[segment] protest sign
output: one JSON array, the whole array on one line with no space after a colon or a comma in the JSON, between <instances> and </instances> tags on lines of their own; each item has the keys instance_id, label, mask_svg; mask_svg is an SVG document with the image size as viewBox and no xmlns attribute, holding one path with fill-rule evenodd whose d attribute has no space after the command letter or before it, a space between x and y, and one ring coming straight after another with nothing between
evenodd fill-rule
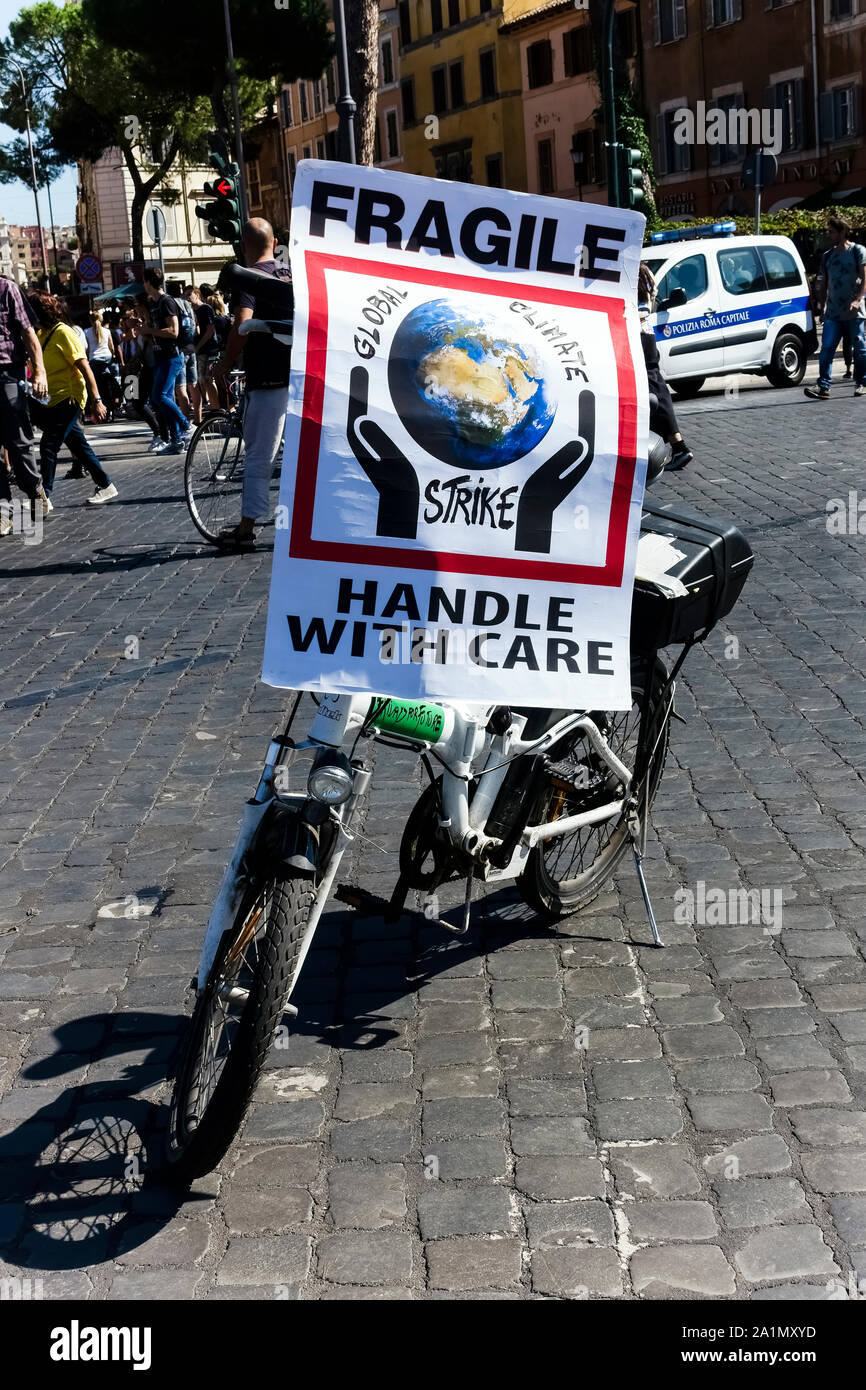
<instances>
[{"instance_id":1,"label":"protest sign","mask_svg":"<svg viewBox=\"0 0 866 1390\"><path fill-rule=\"evenodd\" d=\"M295 299L292 375L264 664L265 682L291 688L576 708L628 708L631 702L629 648L631 597L646 462L647 390L638 334L636 287L644 218L627 211L327 162L304 161L295 182L290 250Z\"/></svg>"}]
</instances>

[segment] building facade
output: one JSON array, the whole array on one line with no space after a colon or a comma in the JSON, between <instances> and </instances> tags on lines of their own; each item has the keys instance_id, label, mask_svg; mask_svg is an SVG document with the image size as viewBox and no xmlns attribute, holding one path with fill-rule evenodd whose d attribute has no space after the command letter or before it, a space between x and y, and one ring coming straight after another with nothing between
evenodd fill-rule
<instances>
[{"instance_id":1,"label":"building facade","mask_svg":"<svg viewBox=\"0 0 866 1390\"><path fill-rule=\"evenodd\" d=\"M866 3L862 0L640 0L645 102L652 119L659 210L663 216L752 213L755 194L743 186L742 166L745 155L760 145L775 150L779 169L773 185L763 191L762 208L770 211L799 204L866 199L866 152L863 141L863 74L866 63Z\"/></svg>"},{"instance_id":2,"label":"building facade","mask_svg":"<svg viewBox=\"0 0 866 1390\"><path fill-rule=\"evenodd\" d=\"M398 11L400 42L403 166L409 172L496 187L526 189L526 166L519 43L508 33L499 33L504 9L492 0L399 0Z\"/></svg>"}]
</instances>

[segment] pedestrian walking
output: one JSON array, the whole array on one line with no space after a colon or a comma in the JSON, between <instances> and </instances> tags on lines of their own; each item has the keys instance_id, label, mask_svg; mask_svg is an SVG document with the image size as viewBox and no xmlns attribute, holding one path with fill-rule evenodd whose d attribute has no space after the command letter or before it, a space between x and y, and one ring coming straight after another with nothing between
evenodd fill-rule
<instances>
[{"instance_id":1,"label":"pedestrian walking","mask_svg":"<svg viewBox=\"0 0 866 1390\"><path fill-rule=\"evenodd\" d=\"M33 401L46 398L48 391L41 347L20 291L11 280L0 276L0 442L6 451L16 484L29 500L32 509L38 501L45 513L50 510L50 503L45 494L37 459L25 382L26 364L31 363ZM12 500L8 471L4 468L0 473L0 514L3 520L2 535L11 532L12 526L9 516Z\"/></svg>"},{"instance_id":2,"label":"pedestrian walking","mask_svg":"<svg viewBox=\"0 0 866 1390\"><path fill-rule=\"evenodd\" d=\"M179 306L174 298L165 293L163 272L157 267L148 267L143 275L148 303L149 322L141 325L141 334L153 346L153 381L151 403L157 415L161 418L170 442L165 452L183 453L191 436L190 422L177 405L174 398L175 389L184 371L185 361L178 345L180 314Z\"/></svg>"},{"instance_id":3,"label":"pedestrian walking","mask_svg":"<svg viewBox=\"0 0 866 1390\"><path fill-rule=\"evenodd\" d=\"M288 404L290 349L266 333L240 338L239 325L251 317L269 317L265 312L256 313L256 295L243 291L237 298L231 331L215 372L216 379L222 382L243 351L246 383L246 401L243 423L244 448L245 452L241 519L235 526L221 533L218 543L245 549L254 548L256 522L268 517L270 485L274 464L283 434ZM282 279L290 279L288 267L278 266L274 256L274 231L266 219L256 218L246 222L243 229L244 262L248 268Z\"/></svg>"},{"instance_id":4,"label":"pedestrian walking","mask_svg":"<svg viewBox=\"0 0 866 1390\"><path fill-rule=\"evenodd\" d=\"M815 399L829 399L833 359L840 340L847 332L850 336L855 382L855 396L866 395L866 305L863 298L866 293L866 248L851 241L851 225L842 218L833 217L827 222L831 246L823 257L815 291L817 312L823 316L818 383L805 387L805 396Z\"/></svg>"},{"instance_id":5,"label":"pedestrian walking","mask_svg":"<svg viewBox=\"0 0 866 1390\"><path fill-rule=\"evenodd\" d=\"M124 367L124 399L134 415L148 425L152 432L151 453L157 443L168 445L167 435L163 440L162 427L149 402L149 396L152 385L152 369L146 371L145 364L146 344L140 332L140 322L135 311L130 310L125 313L121 322L122 335L120 349L123 353Z\"/></svg>"},{"instance_id":6,"label":"pedestrian walking","mask_svg":"<svg viewBox=\"0 0 866 1390\"><path fill-rule=\"evenodd\" d=\"M672 454L665 470L675 471L685 467L692 461L693 455L684 440L679 428L670 391L661 372L660 357L650 319L655 295L656 282L648 266L642 263L639 268L638 285L638 301L641 324L640 338L646 367L649 390L656 398L657 403L650 408L650 428L671 445Z\"/></svg>"},{"instance_id":7,"label":"pedestrian walking","mask_svg":"<svg viewBox=\"0 0 866 1390\"><path fill-rule=\"evenodd\" d=\"M118 380L113 369L116 362L117 352L112 330L105 324L101 310L93 310L90 315L89 327L85 331L89 363L92 369L99 394L105 405L108 419L113 419L118 393Z\"/></svg>"},{"instance_id":8,"label":"pedestrian walking","mask_svg":"<svg viewBox=\"0 0 866 1390\"><path fill-rule=\"evenodd\" d=\"M188 299L196 318L197 334L194 346L196 357L199 390L201 394L199 419L204 408L219 409L219 398L213 379L214 368L218 359L221 345L216 329L216 316L212 307L203 300L200 290L193 286L187 292Z\"/></svg>"},{"instance_id":9,"label":"pedestrian walking","mask_svg":"<svg viewBox=\"0 0 866 1390\"><path fill-rule=\"evenodd\" d=\"M106 407L100 396L92 369L81 349L80 341L71 325L65 322L65 309L61 300L47 292L34 292L29 298L40 324L38 335L43 354L48 390L48 401L33 403L34 420L41 430L40 455L43 486L48 502L47 511L53 510L51 499L60 447L65 443L76 461L93 479L96 491L86 500L92 504L106 503L118 496L117 490L91 448L81 427L82 412L89 396L93 415L98 421L106 417Z\"/></svg>"}]
</instances>

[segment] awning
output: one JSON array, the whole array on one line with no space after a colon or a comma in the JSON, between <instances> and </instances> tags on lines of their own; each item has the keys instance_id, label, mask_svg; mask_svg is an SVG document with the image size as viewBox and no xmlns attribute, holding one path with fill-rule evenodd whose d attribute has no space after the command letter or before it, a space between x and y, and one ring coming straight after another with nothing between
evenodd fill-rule
<instances>
[{"instance_id":1,"label":"awning","mask_svg":"<svg viewBox=\"0 0 866 1390\"><path fill-rule=\"evenodd\" d=\"M144 293L144 285L137 283L132 283L99 295L95 297L95 302L103 302L113 300L120 300L136 296Z\"/></svg>"}]
</instances>

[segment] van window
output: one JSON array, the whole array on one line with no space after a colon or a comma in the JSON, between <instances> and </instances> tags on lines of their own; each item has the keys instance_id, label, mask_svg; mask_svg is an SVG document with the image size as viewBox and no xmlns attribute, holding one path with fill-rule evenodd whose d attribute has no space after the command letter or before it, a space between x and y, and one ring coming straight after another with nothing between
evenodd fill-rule
<instances>
[{"instance_id":1,"label":"van window","mask_svg":"<svg viewBox=\"0 0 866 1390\"><path fill-rule=\"evenodd\" d=\"M773 289L802 286L802 278L800 270L792 255L784 249L774 246L764 246L759 249L769 287Z\"/></svg>"},{"instance_id":2,"label":"van window","mask_svg":"<svg viewBox=\"0 0 866 1390\"><path fill-rule=\"evenodd\" d=\"M761 292L767 289L764 272L755 249L750 246L716 252L723 285L727 292L733 295L738 295Z\"/></svg>"},{"instance_id":3,"label":"van window","mask_svg":"<svg viewBox=\"0 0 866 1390\"><path fill-rule=\"evenodd\" d=\"M704 254L697 254L685 258L672 267L662 279L657 289L657 305L668 298L676 288L684 288L687 302L700 296L706 291L708 283L706 260Z\"/></svg>"}]
</instances>

